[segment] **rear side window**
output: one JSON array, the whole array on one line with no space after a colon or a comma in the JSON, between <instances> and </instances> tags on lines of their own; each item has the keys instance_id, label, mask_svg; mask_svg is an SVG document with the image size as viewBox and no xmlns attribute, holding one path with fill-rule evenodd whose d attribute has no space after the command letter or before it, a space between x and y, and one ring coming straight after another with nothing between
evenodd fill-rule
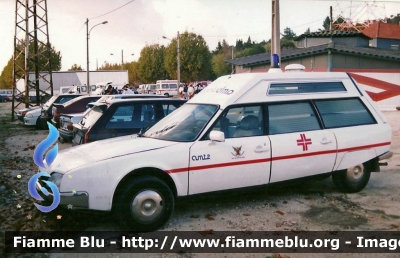
<instances>
[{"instance_id":1,"label":"rear side window","mask_svg":"<svg viewBox=\"0 0 400 258\"><path fill-rule=\"evenodd\" d=\"M306 102L301 103L295 102L297 103L293 103L273 104L268 106L269 120L268 127L269 125L269 135L306 131L317 130L321 129L320 125L313 109L310 103Z\"/></svg>"},{"instance_id":2,"label":"rear side window","mask_svg":"<svg viewBox=\"0 0 400 258\"><path fill-rule=\"evenodd\" d=\"M325 128L333 128L353 126L362 125L375 124L376 122L365 106L363 104L360 99L339 99L335 100L321 100L315 101L316 106L322 118Z\"/></svg>"}]
</instances>

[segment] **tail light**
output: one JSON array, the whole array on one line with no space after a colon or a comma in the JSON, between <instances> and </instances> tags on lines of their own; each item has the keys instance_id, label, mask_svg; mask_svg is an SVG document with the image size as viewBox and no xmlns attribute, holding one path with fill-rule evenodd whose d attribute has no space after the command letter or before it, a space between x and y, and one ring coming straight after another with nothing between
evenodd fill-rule
<instances>
[{"instance_id":1,"label":"tail light","mask_svg":"<svg viewBox=\"0 0 400 258\"><path fill-rule=\"evenodd\" d=\"M67 128L69 131L73 131L73 123L72 122L68 122L67 127Z\"/></svg>"},{"instance_id":2,"label":"tail light","mask_svg":"<svg viewBox=\"0 0 400 258\"><path fill-rule=\"evenodd\" d=\"M84 135L84 139L83 143L89 143L89 135L90 129L88 129L86 133Z\"/></svg>"}]
</instances>

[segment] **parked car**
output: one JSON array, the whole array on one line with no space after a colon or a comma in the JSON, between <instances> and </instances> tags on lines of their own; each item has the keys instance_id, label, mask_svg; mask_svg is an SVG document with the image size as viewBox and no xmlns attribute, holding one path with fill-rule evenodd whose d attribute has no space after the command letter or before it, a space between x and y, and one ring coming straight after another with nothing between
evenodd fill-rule
<instances>
[{"instance_id":1,"label":"parked car","mask_svg":"<svg viewBox=\"0 0 400 258\"><path fill-rule=\"evenodd\" d=\"M36 126L36 128L40 128L38 126L37 120L38 118L41 114L42 109L40 108L36 108L38 109L33 109L27 112L26 113L24 117L23 116L24 125L31 126Z\"/></svg>"},{"instance_id":2,"label":"parked car","mask_svg":"<svg viewBox=\"0 0 400 258\"><path fill-rule=\"evenodd\" d=\"M84 112L89 106L87 105L91 102L95 102L102 97L99 95L83 95L85 96L80 96L72 99L64 103L54 103L52 109L52 118L51 123L57 128L61 127L60 126L60 115L63 114L73 113Z\"/></svg>"},{"instance_id":3,"label":"parked car","mask_svg":"<svg viewBox=\"0 0 400 258\"><path fill-rule=\"evenodd\" d=\"M0 95L0 102L8 102L12 100L7 96Z\"/></svg>"},{"instance_id":4,"label":"parked car","mask_svg":"<svg viewBox=\"0 0 400 258\"><path fill-rule=\"evenodd\" d=\"M142 128L149 127L169 114L187 101L177 99L157 98L134 98L130 99L113 100L107 103L103 102L99 102L93 103L93 107L83 116L79 123L73 125L74 137L72 141L72 145L78 145L105 139L126 135L139 133Z\"/></svg>"},{"instance_id":5,"label":"parked car","mask_svg":"<svg viewBox=\"0 0 400 258\"><path fill-rule=\"evenodd\" d=\"M313 73L303 72L284 72L277 73L251 73L227 75L217 79L195 97L142 134L125 136L86 144L60 152L50 167L44 170L52 175L48 180L56 184L61 194L60 206L65 206L73 204L73 208L106 211L113 211L117 222L136 231L145 231L157 229L167 222L173 211L176 198L182 196L262 185L302 178L327 176L331 175L334 183L340 191L350 193L361 191L368 183L371 173L379 171L380 160L390 158L391 128L376 104L360 86L346 73L324 72ZM114 112L103 120L107 128L121 126L130 116L128 111L118 109L118 113ZM99 106L92 109L93 114L81 120L81 126L85 127L102 114L107 106ZM38 190L46 183L39 181ZM78 140L85 135L77 134Z\"/></svg>"},{"instance_id":6,"label":"parked car","mask_svg":"<svg viewBox=\"0 0 400 258\"><path fill-rule=\"evenodd\" d=\"M30 107L17 110L17 116L18 120L22 121L23 122L24 122L24 118L27 113L28 112L35 109L41 109L41 106L34 106ZM36 121L35 122L36 124Z\"/></svg>"},{"instance_id":7,"label":"parked car","mask_svg":"<svg viewBox=\"0 0 400 258\"><path fill-rule=\"evenodd\" d=\"M42 127L39 125L38 120L39 117L42 113L43 108L47 108L51 106L52 106L52 104L58 101L64 102L69 100L69 98L65 98L64 95L57 95L52 97L49 100L41 106L36 106L29 108L22 109L17 112L18 119L22 118L23 121L25 125L30 126L35 126L39 129L43 129L47 128L47 124L42 125ZM71 95L69 94L64 94L69 96Z\"/></svg>"},{"instance_id":8,"label":"parked car","mask_svg":"<svg viewBox=\"0 0 400 258\"><path fill-rule=\"evenodd\" d=\"M88 109L83 112L71 114L61 114L60 119L60 126L58 129L60 138L58 139L62 142L67 141L71 141L73 137L73 124L78 123L89 109ZM95 102L102 103L108 103L114 99L122 99L145 98L165 98L165 96L154 95L150 94L120 94L116 95L105 95ZM90 109L93 105L93 103L89 103L88 105Z\"/></svg>"},{"instance_id":9,"label":"parked car","mask_svg":"<svg viewBox=\"0 0 400 258\"><path fill-rule=\"evenodd\" d=\"M42 107L40 116L37 119L36 123L36 127L39 129L48 129L47 122L51 122L52 116L52 108L54 103L59 103L61 104L66 102L77 97L82 96L81 94L59 94L61 95L56 95L50 98Z\"/></svg>"}]
</instances>

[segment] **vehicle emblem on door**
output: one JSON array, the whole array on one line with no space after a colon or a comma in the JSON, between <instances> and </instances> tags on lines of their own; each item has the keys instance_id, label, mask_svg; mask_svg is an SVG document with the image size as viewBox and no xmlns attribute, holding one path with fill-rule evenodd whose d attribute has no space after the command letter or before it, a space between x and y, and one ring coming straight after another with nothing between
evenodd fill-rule
<instances>
[{"instance_id":1,"label":"vehicle emblem on door","mask_svg":"<svg viewBox=\"0 0 400 258\"><path fill-rule=\"evenodd\" d=\"M233 147L232 145L232 147L234 151L234 153L231 152L232 155L236 157L234 158L241 158L244 153L244 151L242 152L241 150L242 146L238 147Z\"/></svg>"},{"instance_id":2,"label":"vehicle emblem on door","mask_svg":"<svg viewBox=\"0 0 400 258\"><path fill-rule=\"evenodd\" d=\"M297 146L301 146L303 147L303 151L307 151L308 149L308 145L311 145L312 144L312 140L310 138L306 138L305 134L300 134L300 138L301 139L297 140Z\"/></svg>"}]
</instances>

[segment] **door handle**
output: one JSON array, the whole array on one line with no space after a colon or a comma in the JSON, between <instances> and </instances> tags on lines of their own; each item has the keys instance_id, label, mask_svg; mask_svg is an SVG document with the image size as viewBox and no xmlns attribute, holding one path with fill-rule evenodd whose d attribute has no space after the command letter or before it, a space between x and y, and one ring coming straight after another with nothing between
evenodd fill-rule
<instances>
[{"instance_id":1,"label":"door handle","mask_svg":"<svg viewBox=\"0 0 400 258\"><path fill-rule=\"evenodd\" d=\"M320 142L322 144L327 144L332 143L332 141L324 137Z\"/></svg>"},{"instance_id":2,"label":"door handle","mask_svg":"<svg viewBox=\"0 0 400 258\"><path fill-rule=\"evenodd\" d=\"M254 150L254 152L259 153L265 152L269 151L269 148L267 147L263 147L259 145L260 146L257 146Z\"/></svg>"}]
</instances>

